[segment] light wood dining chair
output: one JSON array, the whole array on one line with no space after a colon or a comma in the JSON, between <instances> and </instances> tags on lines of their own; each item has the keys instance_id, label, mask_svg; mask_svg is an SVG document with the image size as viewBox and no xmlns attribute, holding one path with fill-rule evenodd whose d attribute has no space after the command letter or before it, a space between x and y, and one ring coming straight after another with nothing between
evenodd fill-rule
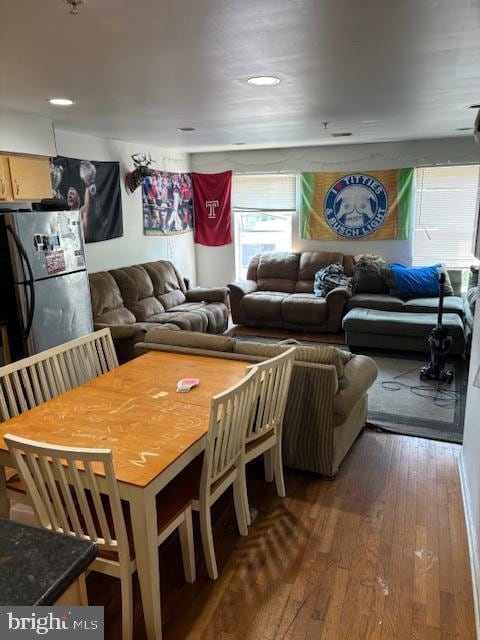
<instances>
[{"instance_id":1,"label":"light wood dining chair","mask_svg":"<svg viewBox=\"0 0 480 640\"><path fill-rule=\"evenodd\" d=\"M0 368L0 421L5 421L35 407L117 367L118 361L109 329L107 328L68 342ZM6 495L11 501L30 505L30 500L17 475L7 472ZM28 522L28 514L24 519Z\"/></svg>"},{"instance_id":2,"label":"light wood dining chair","mask_svg":"<svg viewBox=\"0 0 480 640\"><path fill-rule=\"evenodd\" d=\"M271 482L275 479L277 493L281 498L286 496L284 480L282 456L282 432L285 410L296 347L292 347L280 355L248 367L257 372L258 382L258 391L254 419L248 422L245 442L244 465L263 454L264 460L266 481ZM245 509L247 524L251 523L246 483L242 493L245 503Z\"/></svg>"},{"instance_id":3,"label":"light wood dining chair","mask_svg":"<svg viewBox=\"0 0 480 640\"><path fill-rule=\"evenodd\" d=\"M4 421L18 415L109 371L119 365L109 329L107 328L68 342L0 368L0 419Z\"/></svg>"},{"instance_id":4,"label":"light wood dining chair","mask_svg":"<svg viewBox=\"0 0 480 640\"><path fill-rule=\"evenodd\" d=\"M211 399L210 418L204 454L195 460L174 480L174 484L180 488L190 487L190 493L193 498L192 509L199 512L201 538L208 574L211 579L217 579L218 571L213 540L211 509L214 503L233 485L234 506L240 535L248 535L244 506L246 498L242 495L246 484L244 478L245 467L242 463L246 432L245 426L252 417L257 394L257 371L253 369L238 383Z\"/></svg>"},{"instance_id":5,"label":"light wood dining chair","mask_svg":"<svg viewBox=\"0 0 480 640\"><path fill-rule=\"evenodd\" d=\"M35 513L41 526L64 534L90 540L98 545L99 553L92 565L91 569L120 579L122 603L122 640L130 640L133 636L133 604L132 575L136 569L135 555L128 506L121 501L114 469L111 450L52 446L8 434L4 437L15 465L32 501ZM168 487L160 493L157 522L159 546L174 530L179 529L183 563L186 581L192 583L196 579L192 522L191 499L185 499L185 492L169 492Z\"/></svg>"}]
</instances>

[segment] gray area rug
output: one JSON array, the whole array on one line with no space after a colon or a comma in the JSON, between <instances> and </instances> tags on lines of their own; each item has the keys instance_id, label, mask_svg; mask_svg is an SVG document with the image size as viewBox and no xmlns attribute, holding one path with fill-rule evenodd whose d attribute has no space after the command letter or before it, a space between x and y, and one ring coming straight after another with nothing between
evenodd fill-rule
<instances>
[{"instance_id":1,"label":"gray area rug","mask_svg":"<svg viewBox=\"0 0 480 640\"><path fill-rule=\"evenodd\" d=\"M448 367L454 370L454 379L451 384L439 383L432 381L420 381L419 372L428 359L428 355L412 354L401 352L361 351L375 360L379 370L378 378L369 393L369 402L368 421L370 426L400 434L459 443L463 442L464 417L467 386L467 367L462 358L456 357L449 360ZM277 339L254 335L250 336L235 336L235 340L273 344L281 341ZM305 341L300 344L316 346L334 346L348 350L347 346Z\"/></svg>"},{"instance_id":2,"label":"gray area rug","mask_svg":"<svg viewBox=\"0 0 480 640\"><path fill-rule=\"evenodd\" d=\"M379 369L379 375L369 394L369 403L368 420L371 425L402 434L457 443L463 443L464 418L467 384L467 369L466 364L461 357L452 358L447 366L454 371L454 381L450 384L419 380L419 372L429 356L423 359L417 354L411 356L395 353L382 354L367 352L376 362Z\"/></svg>"}]
</instances>

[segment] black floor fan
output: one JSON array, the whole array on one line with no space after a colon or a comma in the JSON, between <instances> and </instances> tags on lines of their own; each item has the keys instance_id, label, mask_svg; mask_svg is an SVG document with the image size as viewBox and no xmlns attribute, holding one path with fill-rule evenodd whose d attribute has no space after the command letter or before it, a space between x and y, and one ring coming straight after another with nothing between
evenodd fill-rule
<instances>
[{"instance_id":1,"label":"black floor fan","mask_svg":"<svg viewBox=\"0 0 480 640\"><path fill-rule=\"evenodd\" d=\"M441 272L439 277L440 287L439 306L437 324L432 330L428 339L430 348L431 358L429 362L420 370L420 380L435 380L448 383L451 383L454 375L453 371L446 368L446 359L452 347L452 337L449 335L448 330L442 323L443 317L443 312L445 281L445 273Z\"/></svg>"}]
</instances>

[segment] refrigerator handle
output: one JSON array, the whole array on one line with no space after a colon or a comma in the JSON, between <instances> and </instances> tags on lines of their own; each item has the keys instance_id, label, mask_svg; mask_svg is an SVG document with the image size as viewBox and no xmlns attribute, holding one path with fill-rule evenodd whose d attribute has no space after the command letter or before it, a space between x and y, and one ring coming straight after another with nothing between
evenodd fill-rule
<instances>
[{"instance_id":1,"label":"refrigerator handle","mask_svg":"<svg viewBox=\"0 0 480 640\"><path fill-rule=\"evenodd\" d=\"M23 269L23 260L27 266L28 274L28 279L24 277L24 287L29 289L29 295L25 294L27 309L27 318L26 325L23 329L21 338L25 340L29 336L33 321L35 306L35 299L34 278L32 268L29 261L28 256L17 235L12 226L9 224L5 227L11 235L14 241L20 255L23 259L22 264Z\"/></svg>"}]
</instances>

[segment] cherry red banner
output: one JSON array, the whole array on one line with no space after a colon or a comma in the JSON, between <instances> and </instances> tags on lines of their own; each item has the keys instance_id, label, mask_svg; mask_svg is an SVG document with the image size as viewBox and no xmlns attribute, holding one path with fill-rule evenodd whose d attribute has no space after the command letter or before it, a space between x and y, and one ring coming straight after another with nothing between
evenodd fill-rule
<instances>
[{"instance_id":1,"label":"cherry red banner","mask_svg":"<svg viewBox=\"0 0 480 640\"><path fill-rule=\"evenodd\" d=\"M231 197L232 171L214 174L208 174L192 173L195 228L194 242L200 244L210 246L220 246L232 243L231 228Z\"/></svg>"}]
</instances>

